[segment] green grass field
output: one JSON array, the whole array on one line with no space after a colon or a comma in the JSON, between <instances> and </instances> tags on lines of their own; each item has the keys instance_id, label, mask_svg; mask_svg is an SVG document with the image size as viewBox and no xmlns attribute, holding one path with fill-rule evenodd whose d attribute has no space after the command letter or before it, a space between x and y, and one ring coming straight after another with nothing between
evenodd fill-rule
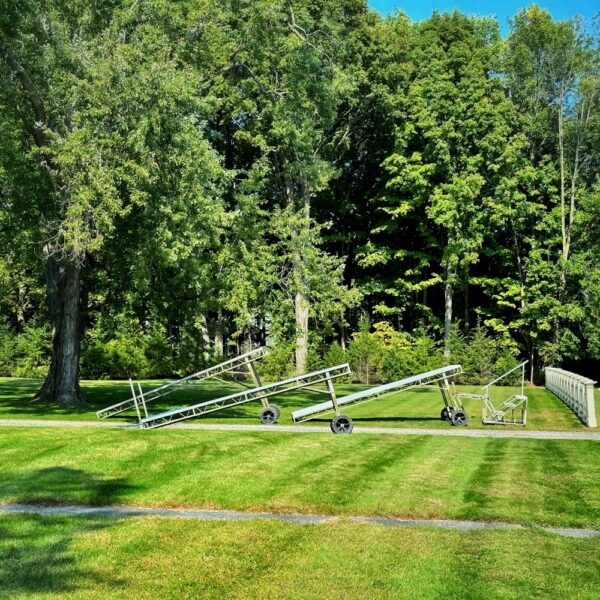
<instances>
[{"instance_id":1,"label":"green grass field","mask_svg":"<svg viewBox=\"0 0 600 600\"><path fill-rule=\"evenodd\" d=\"M317 525L299 525L266 520L227 522L192 521L150 517L123 518L0 515L0 598L97 599L135 598L186 599L382 599L597 598L600 587L600 539L568 539L538 530L545 525L600 528L600 444L595 441L444 437L428 435L393 436L247 431L159 430L53 427L0 427L0 502L202 508L338 515L336 521ZM6 379L0 381L0 418L95 419L96 409L129 397L124 382L84 382L87 405L73 409L29 402L39 381ZM359 425L449 427L436 418L442 405L437 392L423 388L347 410ZM494 520L524 524L527 530L462 532L430 528L392 528L349 521L351 515ZM530 429L585 429L570 411L544 388L530 388ZM207 382L167 397L169 402L152 404L157 409L206 399L238 389L234 384ZM258 423L259 403L250 403L201 422ZM275 399L283 410L282 423L289 423L291 409L322 400L322 395L301 391ZM471 402L472 427L480 427L480 406ZM347 393L360 388L345 384L338 389ZM145 382L146 390L159 382Z\"/></svg>"},{"instance_id":2,"label":"green grass field","mask_svg":"<svg viewBox=\"0 0 600 600\"><path fill-rule=\"evenodd\" d=\"M0 439L0 502L35 502L219 508L244 510L434 518L447 517L600 528L600 444L594 441L538 440L496 438L450 438L435 436L337 436L315 433L307 434L163 429L155 431L113 429L31 428L5 428Z\"/></svg>"},{"instance_id":3,"label":"green grass field","mask_svg":"<svg viewBox=\"0 0 600 600\"><path fill-rule=\"evenodd\" d=\"M140 518L120 520L104 518L7 516L0 518L0 598L69 600L156 599L190 600L223 598L245 600L422 599L559 598L564 599L597 600L600 583L600 540L574 540L531 531L454 532L429 529L397 529L343 522L306 526L263 521L230 523L222 522L194 523L156 518Z\"/></svg>"},{"instance_id":4,"label":"green grass field","mask_svg":"<svg viewBox=\"0 0 600 600\"><path fill-rule=\"evenodd\" d=\"M120 381L83 381L82 385L87 405L75 408L31 403L30 400L41 382L35 380L0 378L0 418L96 419L95 411L130 397L129 383ZM438 418L443 405L440 394L436 389L420 388L396 394L367 403L347 408L344 412L354 419L357 426L363 425L389 427L421 427L448 428L448 424ZM570 430L585 429L575 415L555 396L543 388L531 387L525 390L529 398L528 429ZM149 413L153 413L177 406L185 406L238 391L243 388L233 383L213 380L193 384L148 404ZM257 424L260 410L260 402L252 402L225 410L194 420L209 423L236 423ZM272 397L271 401L279 405L283 411L279 423L292 424L290 414L292 410L323 401L327 398L321 394L304 390ZM481 423L481 402L476 400L465 400L465 406L471 418L470 428L484 427ZM353 384L342 384L336 386L339 395L348 394L367 387ZM493 389L493 399L507 398L516 388L499 387ZM135 412L131 411L112 418L116 421L135 420ZM161 381L145 381L142 388L147 391L165 382ZM327 424L331 416L325 415L307 423L312 424ZM471 386L458 386L459 391L477 392L479 388ZM600 415L600 397L597 410Z\"/></svg>"}]
</instances>

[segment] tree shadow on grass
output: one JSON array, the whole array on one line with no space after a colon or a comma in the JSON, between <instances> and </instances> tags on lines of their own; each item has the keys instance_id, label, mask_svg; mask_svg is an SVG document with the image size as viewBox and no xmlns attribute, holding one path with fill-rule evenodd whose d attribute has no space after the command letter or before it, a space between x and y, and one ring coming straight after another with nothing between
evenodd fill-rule
<instances>
[{"instance_id":1,"label":"tree shadow on grass","mask_svg":"<svg viewBox=\"0 0 600 600\"><path fill-rule=\"evenodd\" d=\"M85 557L77 549L78 538L113 526L119 521L111 517L98 517L80 516L74 517L0 513L0 597L28 596L35 593L77 594L81 589L98 586L124 587L128 582L117 573L110 574L83 567ZM56 467L3 476L0 486L0 502L47 504L82 502L89 504L116 504L131 487L124 479L109 479L79 470L62 467ZM84 493L82 500L81 489Z\"/></svg>"},{"instance_id":2,"label":"tree shadow on grass","mask_svg":"<svg viewBox=\"0 0 600 600\"><path fill-rule=\"evenodd\" d=\"M108 586L115 588L126 588L127 580L117 572L111 574L95 572L82 566L82 557L75 547L79 537L107 528L117 522L113 519L103 518L44 516L29 514L0 516L0 598L29 597L35 594L73 594L69 597L80 597L81 589Z\"/></svg>"},{"instance_id":3,"label":"tree shadow on grass","mask_svg":"<svg viewBox=\"0 0 600 600\"><path fill-rule=\"evenodd\" d=\"M55 504L78 503L92 505L108 505L119 503L135 488L123 478L108 478L81 470L68 467L58 466L13 473L4 473L0 482L0 502L8 502L46 504Z\"/></svg>"},{"instance_id":4,"label":"tree shadow on grass","mask_svg":"<svg viewBox=\"0 0 600 600\"><path fill-rule=\"evenodd\" d=\"M43 380L19 379L3 379L0 383L0 417L9 418L14 415L25 416L32 418L41 418L52 416L57 418L69 415L81 415L88 414L93 408L87 401L81 405L73 406L60 405L56 403L33 401L33 398L42 385Z\"/></svg>"}]
</instances>

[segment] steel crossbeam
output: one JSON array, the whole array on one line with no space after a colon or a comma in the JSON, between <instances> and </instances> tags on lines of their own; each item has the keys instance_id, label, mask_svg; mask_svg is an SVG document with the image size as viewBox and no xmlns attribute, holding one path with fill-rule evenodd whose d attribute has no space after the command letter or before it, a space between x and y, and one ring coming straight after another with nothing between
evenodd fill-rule
<instances>
[{"instance_id":1,"label":"steel crossbeam","mask_svg":"<svg viewBox=\"0 0 600 600\"><path fill-rule=\"evenodd\" d=\"M398 381L382 385L345 396L334 401L331 400L298 410L292 412L292 418L294 422L299 422L306 421L333 410L337 411L339 407L359 404L414 387L426 386L446 379L462 373L462 369L461 365L452 365L402 379Z\"/></svg>"},{"instance_id":2,"label":"steel crossbeam","mask_svg":"<svg viewBox=\"0 0 600 600\"><path fill-rule=\"evenodd\" d=\"M266 355L268 349L264 347L260 347L233 358L183 378L158 387L144 394L143 398L145 403L155 400L187 385L194 382L217 377L219 375L228 372L234 371L246 365L254 379L255 373L253 362L262 358ZM101 419L110 417L132 409L136 409L136 398L134 394L131 398L97 411L97 417Z\"/></svg>"},{"instance_id":3,"label":"steel crossbeam","mask_svg":"<svg viewBox=\"0 0 600 600\"><path fill-rule=\"evenodd\" d=\"M321 383L330 381L335 378L350 374L349 364L343 364L272 383L187 407L177 408L140 419L140 428L158 428L176 422L203 415L212 412L239 405L252 401L258 400L262 401L268 397Z\"/></svg>"}]
</instances>

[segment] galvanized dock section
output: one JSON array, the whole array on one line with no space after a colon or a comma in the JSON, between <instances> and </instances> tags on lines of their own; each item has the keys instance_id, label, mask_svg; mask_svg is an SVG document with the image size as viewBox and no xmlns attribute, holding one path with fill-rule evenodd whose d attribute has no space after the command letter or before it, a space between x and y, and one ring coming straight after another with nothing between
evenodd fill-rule
<instances>
[{"instance_id":1,"label":"galvanized dock section","mask_svg":"<svg viewBox=\"0 0 600 600\"><path fill-rule=\"evenodd\" d=\"M352 419L340 413L341 407L360 404L369 401L394 393L416 387L430 385L437 383L440 389L445 406L442 412L442 419L450 420L456 425L463 425L467 422L458 422L454 423L453 416L468 419L456 394L449 379L462 373L462 365L451 365L412 376L393 382L351 394L338 399L333 396L331 400L291 412L293 422L303 422L332 411L337 412L330 425L334 433L350 433L353 427Z\"/></svg>"},{"instance_id":2,"label":"galvanized dock section","mask_svg":"<svg viewBox=\"0 0 600 600\"><path fill-rule=\"evenodd\" d=\"M267 347L260 347L203 370L180 379L161 386L147 392L143 393L143 400L144 404L157 399L185 386L191 383L217 377L222 374L233 371L239 368L246 367L256 383L256 375L253 363L262 358L267 354ZM117 415L126 411L136 409L136 405L141 400L133 390L133 395L128 399L97 411L97 417L101 419Z\"/></svg>"},{"instance_id":3,"label":"galvanized dock section","mask_svg":"<svg viewBox=\"0 0 600 600\"><path fill-rule=\"evenodd\" d=\"M257 400L264 401L267 397L322 383L326 383L328 390L333 389L332 380L339 377L350 374L349 364L343 364L265 385L186 407L176 408L140 419L140 427L149 429L161 427L170 424ZM272 410L272 418L262 422L274 423L280 413L275 405L268 405L264 407L263 412Z\"/></svg>"}]
</instances>

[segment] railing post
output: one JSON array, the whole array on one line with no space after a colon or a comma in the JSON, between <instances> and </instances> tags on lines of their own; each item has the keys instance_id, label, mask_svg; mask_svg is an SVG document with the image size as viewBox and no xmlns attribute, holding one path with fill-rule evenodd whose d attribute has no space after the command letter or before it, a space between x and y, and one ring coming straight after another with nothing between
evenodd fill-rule
<instances>
[{"instance_id":1,"label":"railing post","mask_svg":"<svg viewBox=\"0 0 600 600\"><path fill-rule=\"evenodd\" d=\"M586 398L585 400L586 404L586 411L588 415L588 423L587 423L589 427L597 427L597 423L595 409L594 384L591 382L586 384L586 388L585 392Z\"/></svg>"}]
</instances>

